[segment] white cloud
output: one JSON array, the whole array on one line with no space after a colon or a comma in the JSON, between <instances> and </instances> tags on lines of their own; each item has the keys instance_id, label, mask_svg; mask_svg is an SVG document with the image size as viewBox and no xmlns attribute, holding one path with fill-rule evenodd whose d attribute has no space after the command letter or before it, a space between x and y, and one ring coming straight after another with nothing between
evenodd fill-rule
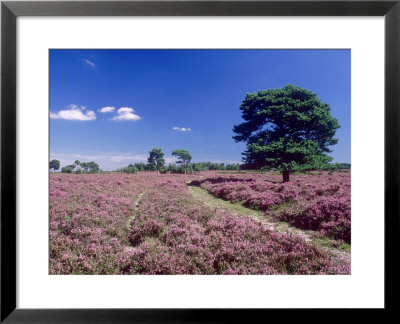
<instances>
[{"instance_id":1,"label":"white cloud","mask_svg":"<svg viewBox=\"0 0 400 324\"><path fill-rule=\"evenodd\" d=\"M142 119L140 118L143 118L136 114L134 109L129 107L122 107L117 110L117 114L112 118L112 120L121 121L136 121Z\"/></svg>"},{"instance_id":2,"label":"white cloud","mask_svg":"<svg viewBox=\"0 0 400 324\"><path fill-rule=\"evenodd\" d=\"M114 112L115 108L116 107L112 107L109 106L105 107L101 107L103 108L99 109L99 112L104 113Z\"/></svg>"},{"instance_id":3,"label":"white cloud","mask_svg":"<svg viewBox=\"0 0 400 324\"><path fill-rule=\"evenodd\" d=\"M94 67L95 69L96 65L94 62L93 62L85 58L84 60L85 62L86 63L92 67Z\"/></svg>"},{"instance_id":4,"label":"white cloud","mask_svg":"<svg viewBox=\"0 0 400 324\"><path fill-rule=\"evenodd\" d=\"M94 112L89 110L85 112L83 111L87 108L84 106L80 107L76 105L72 104L68 106L68 109L64 110L60 110L60 111L56 113L50 112L50 118L55 119L75 120L82 121L86 121L95 120L96 116Z\"/></svg>"},{"instance_id":5,"label":"white cloud","mask_svg":"<svg viewBox=\"0 0 400 324\"><path fill-rule=\"evenodd\" d=\"M191 130L191 128L179 127L176 126L172 128L173 130L183 132L190 132Z\"/></svg>"}]
</instances>

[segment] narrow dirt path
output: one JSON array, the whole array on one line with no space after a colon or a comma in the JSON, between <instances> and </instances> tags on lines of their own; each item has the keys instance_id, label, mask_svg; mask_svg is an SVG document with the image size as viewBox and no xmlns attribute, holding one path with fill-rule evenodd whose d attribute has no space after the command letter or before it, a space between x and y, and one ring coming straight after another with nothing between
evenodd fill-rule
<instances>
[{"instance_id":1,"label":"narrow dirt path","mask_svg":"<svg viewBox=\"0 0 400 324\"><path fill-rule=\"evenodd\" d=\"M140 201L143 197L146 192L144 191L139 194L134 202L134 211L136 211ZM135 218L135 217L134 213L128 220L127 223L127 227L129 231L132 222Z\"/></svg>"},{"instance_id":2,"label":"narrow dirt path","mask_svg":"<svg viewBox=\"0 0 400 324\"><path fill-rule=\"evenodd\" d=\"M193 186L189 185L190 181L189 180L187 188L194 198L202 202L206 205L213 208L221 210L225 210L241 217L248 217L266 226L270 229L282 233L286 233L300 236L306 241L311 243L328 252L334 260L343 263L350 264L351 260L351 254L347 251L342 251L338 249L319 244L314 240L315 232L310 230L302 230L291 226L287 223L274 221L270 215L245 207L238 203L234 203L215 197L207 192L208 191L197 186Z\"/></svg>"},{"instance_id":3,"label":"narrow dirt path","mask_svg":"<svg viewBox=\"0 0 400 324\"><path fill-rule=\"evenodd\" d=\"M144 191L139 194L134 202L134 211L135 213L141 200L146 192ZM133 213L131 217L128 220L126 224L127 231L128 235L130 230L131 225L135 218L135 214ZM125 250L135 250L136 248L132 246L129 245L124 247Z\"/></svg>"}]
</instances>

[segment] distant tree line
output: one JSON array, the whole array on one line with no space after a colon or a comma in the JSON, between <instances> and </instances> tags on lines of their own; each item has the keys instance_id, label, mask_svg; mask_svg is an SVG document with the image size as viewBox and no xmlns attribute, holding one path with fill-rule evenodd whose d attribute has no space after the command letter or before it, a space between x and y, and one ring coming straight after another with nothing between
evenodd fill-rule
<instances>
[{"instance_id":1,"label":"distant tree line","mask_svg":"<svg viewBox=\"0 0 400 324\"><path fill-rule=\"evenodd\" d=\"M177 164L171 164L165 165L164 154L160 148L154 148L149 154L148 163L134 163L116 170L114 171L119 173L134 174L139 172L154 171L163 174L169 173L174 174L183 174L204 171L222 171L227 170L231 171L250 170L255 170L254 165L250 164L244 164L234 163L230 164L210 162L205 162L191 163L192 156L187 150L174 150L171 154L178 157ZM73 164L67 165L61 168L61 173L73 173L77 174L86 173L96 173L103 172L95 161L85 162L81 162L77 159ZM344 170L351 169L351 163L329 163L322 166L321 170ZM60 162L61 161L54 159L49 162L49 167L50 171L56 171L60 169ZM314 167L309 170L302 170L305 171L311 171L320 170Z\"/></svg>"},{"instance_id":2,"label":"distant tree line","mask_svg":"<svg viewBox=\"0 0 400 324\"><path fill-rule=\"evenodd\" d=\"M335 163L336 169L351 169L351 164L349 163Z\"/></svg>"},{"instance_id":3,"label":"distant tree line","mask_svg":"<svg viewBox=\"0 0 400 324\"><path fill-rule=\"evenodd\" d=\"M182 174L192 173L195 171L224 170L240 170L240 164L230 164L207 162L191 163L192 155L187 150L179 149L172 151L172 155L177 157L177 161L176 164L170 164L166 167L165 163L164 154L161 148L153 148L149 153L147 164L143 163L137 163L129 164L128 166L117 169L116 172L125 173L129 174L146 171L156 171L163 174L167 173Z\"/></svg>"},{"instance_id":4,"label":"distant tree line","mask_svg":"<svg viewBox=\"0 0 400 324\"><path fill-rule=\"evenodd\" d=\"M64 173L74 173L78 174L83 173L97 173L101 172L99 165L95 162L94 161L86 162L80 162L79 160L75 160L74 164L67 165L61 168L61 172ZM55 159L54 159L49 162L49 169L55 171L59 170L60 168L60 161Z\"/></svg>"},{"instance_id":5,"label":"distant tree line","mask_svg":"<svg viewBox=\"0 0 400 324\"><path fill-rule=\"evenodd\" d=\"M148 171L152 171L147 164L143 163L136 163L132 164L129 164L128 166L117 169L116 172L122 173L133 174L139 172Z\"/></svg>"},{"instance_id":6,"label":"distant tree line","mask_svg":"<svg viewBox=\"0 0 400 324\"><path fill-rule=\"evenodd\" d=\"M227 170L233 170L237 171L241 170L241 166L239 163L233 164L216 163L212 162L201 162L197 163L192 164L194 171L200 171Z\"/></svg>"},{"instance_id":7,"label":"distant tree line","mask_svg":"<svg viewBox=\"0 0 400 324\"><path fill-rule=\"evenodd\" d=\"M201 162L199 163L191 163L186 166L186 173L191 173L195 171L210 171L214 170L218 171L223 170L232 170L237 171L241 170L241 164L229 164L209 162ZM116 172L122 173L133 174L139 172L152 171L156 171L155 167L151 164L139 163L134 163L127 166L117 169ZM167 173L180 174L185 174L185 169L183 165L175 164L168 164L167 166L165 165L159 169L159 173L163 174Z\"/></svg>"}]
</instances>

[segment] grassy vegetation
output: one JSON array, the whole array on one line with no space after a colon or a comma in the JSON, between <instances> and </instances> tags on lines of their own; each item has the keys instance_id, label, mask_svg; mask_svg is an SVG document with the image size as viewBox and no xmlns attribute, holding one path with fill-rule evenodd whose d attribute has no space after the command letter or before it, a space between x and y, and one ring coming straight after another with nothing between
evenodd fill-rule
<instances>
[{"instance_id":1,"label":"grassy vegetation","mask_svg":"<svg viewBox=\"0 0 400 324\"><path fill-rule=\"evenodd\" d=\"M334 248L340 250L340 251L351 252L351 245L344 242L334 240L329 238L325 236L317 236L313 238L312 242L316 245L330 248Z\"/></svg>"},{"instance_id":2,"label":"grassy vegetation","mask_svg":"<svg viewBox=\"0 0 400 324\"><path fill-rule=\"evenodd\" d=\"M304 237L308 237L311 242L317 246L347 252L351 252L351 245L339 240L333 239L311 230L301 230L292 226L288 223L283 221L278 221L273 215L278 214L284 211L288 211L292 210L297 206L296 202L284 202L280 204L271 206L267 213L265 212L243 206L241 202L233 202L215 197L206 190L195 185L190 185L191 181L186 182L189 190L194 197L202 201L209 206L213 207L216 209L225 209L238 215L243 216L251 217L270 224L276 231L283 233L290 233L302 235Z\"/></svg>"}]
</instances>

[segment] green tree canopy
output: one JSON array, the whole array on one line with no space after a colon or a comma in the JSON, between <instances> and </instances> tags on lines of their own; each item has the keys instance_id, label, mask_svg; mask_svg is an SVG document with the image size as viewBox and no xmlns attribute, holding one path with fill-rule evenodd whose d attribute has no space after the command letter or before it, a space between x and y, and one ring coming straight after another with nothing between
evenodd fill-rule
<instances>
[{"instance_id":1,"label":"green tree canopy","mask_svg":"<svg viewBox=\"0 0 400 324\"><path fill-rule=\"evenodd\" d=\"M153 148L149 153L148 163L150 167L155 169L159 175L160 168L163 166L164 166L165 162L164 157L163 159L164 154L161 149L162 148Z\"/></svg>"},{"instance_id":2,"label":"green tree canopy","mask_svg":"<svg viewBox=\"0 0 400 324\"><path fill-rule=\"evenodd\" d=\"M63 173L73 173L74 170L76 166L75 164L70 164L72 165L67 165L62 168L61 171Z\"/></svg>"},{"instance_id":3,"label":"green tree canopy","mask_svg":"<svg viewBox=\"0 0 400 324\"><path fill-rule=\"evenodd\" d=\"M244 122L233 127L233 131L238 135L232 136L236 142L245 141L247 149L242 153L244 162L251 167L272 169L281 171L283 175L283 181L289 181L290 172L327 168L332 160L326 153L332 152L328 147L335 144L339 141L334 137L336 130L340 127L337 119L331 116L329 105L322 102L315 93L292 85L287 85L283 88L265 90L255 93L247 94L240 106Z\"/></svg>"},{"instance_id":4,"label":"green tree canopy","mask_svg":"<svg viewBox=\"0 0 400 324\"><path fill-rule=\"evenodd\" d=\"M84 172L87 173L96 173L100 172L100 168L98 164L96 162L92 161L88 162L80 162L80 165Z\"/></svg>"},{"instance_id":5,"label":"green tree canopy","mask_svg":"<svg viewBox=\"0 0 400 324\"><path fill-rule=\"evenodd\" d=\"M55 159L54 159L50 161L49 164L49 169L53 169L55 171L59 169L60 167L60 161Z\"/></svg>"},{"instance_id":6,"label":"green tree canopy","mask_svg":"<svg viewBox=\"0 0 400 324\"><path fill-rule=\"evenodd\" d=\"M191 154L186 150L174 150L172 153L172 155L177 157L178 159L177 163L181 163L183 166L185 174L187 173L187 167L190 162L192 158Z\"/></svg>"},{"instance_id":7,"label":"green tree canopy","mask_svg":"<svg viewBox=\"0 0 400 324\"><path fill-rule=\"evenodd\" d=\"M79 167L81 164L82 163L78 160L77 160L73 163L76 165L76 169L75 172L77 173L81 173L82 171Z\"/></svg>"},{"instance_id":8,"label":"green tree canopy","mask_svg":"<svg viewBox=\"0 0 400 324\"><path fill-rule=\"evenodd\" d=\"M124 173L133 174L138 172L139 171L137 167L134 165L133 164L129 164L128 166L120 168L116 170L117 172Z\"/></svg>"}]
</instances>

